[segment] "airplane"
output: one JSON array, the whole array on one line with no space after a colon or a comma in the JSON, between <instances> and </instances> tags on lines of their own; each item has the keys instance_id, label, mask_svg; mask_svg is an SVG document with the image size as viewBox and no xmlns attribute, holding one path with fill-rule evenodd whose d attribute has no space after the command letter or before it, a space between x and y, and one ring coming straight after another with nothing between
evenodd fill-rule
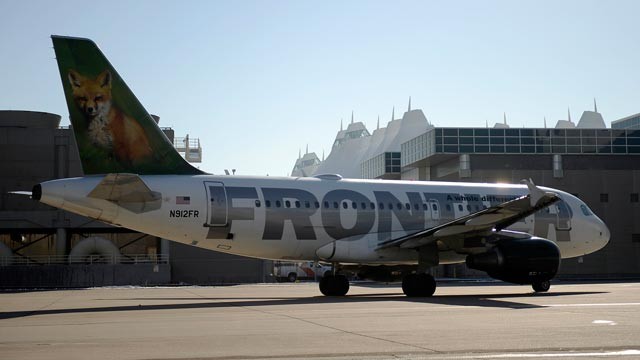
<instances>
[{"instance_id":1,"label":"airplane","mask_svg":"<svg viewBox=\"0 0 640 360\"><path fill-rule=\"evenodd\" d=\"M486 272L490 277L511 283L531 285L536 293L548 291L562 259L586 255L604 247L611 237L607 226L578 197L560 190L536 186L530 179L521 184L503 184L345 179L335 173L308 177L218 176L204 173L183 159L93 41L74 37L52 36L58 67L85 176L47 181L33 186L31 198L49 205L111 224L174 241L220 252L264 259L326 262L333 264L333 273L322 278L319 284L320 292L327 296L345 296L350 285L345 272L354 271L362 278L376 280L401 279L403 293L410 297L425 297L434 295L437 284L430 270L437 265L464 263L470 268Z\"/></svg>"}]
</instances>

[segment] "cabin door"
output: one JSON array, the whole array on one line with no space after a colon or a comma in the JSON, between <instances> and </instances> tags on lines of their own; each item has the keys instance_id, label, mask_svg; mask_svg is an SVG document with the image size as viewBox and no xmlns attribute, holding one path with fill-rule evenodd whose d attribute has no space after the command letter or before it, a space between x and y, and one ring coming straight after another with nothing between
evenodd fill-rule
<instances>
[{"instance_id":1,"label":"cabin door","mask_svg":"<svg viewBox=\"0 0 640 360\"><path fill-rule=\"evenodd\" d=\"M228 206L226 192L224 184L220 182L204 182L207 194L207 221L206 226L227 226L227 218Z\"/></svg>"}]
</instances>

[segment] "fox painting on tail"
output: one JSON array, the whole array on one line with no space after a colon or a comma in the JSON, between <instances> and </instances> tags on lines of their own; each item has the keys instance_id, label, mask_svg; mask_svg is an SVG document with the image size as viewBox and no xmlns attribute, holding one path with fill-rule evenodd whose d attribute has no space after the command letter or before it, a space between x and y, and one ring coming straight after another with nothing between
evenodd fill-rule
<instances>
[{"instance_id":1,"label":"fox painting on tail","mask_svg":"<svg viewBox=\"0 0 640 360\"><path fill-rule=\"evenodd\" d=\"M76 104L82 112L87 122L87 133L90 140L94 145L114 153L118 160L124 162L135 165L137 163L147 161L152 154L148 139L143 129L137 121L129 117L112 103L111 88L112 75L108 70L104 70L95 78L88 78L71 69L68 74L68 79L71 86Z\"/></svg>"},{"instance_id":2,"label":"fox painting on tail","mask_svg":"<svg viewBox=\"0 0 640 360\"><path fill-rule=\"evenodd\" d=\"M201 174L202 172L187 162L175 149L172 142L149 114L94 42L86 39L60 36L52 36L59 72L84 174L91 175L115 173L154 174Z\"/></svg>"}]
</instances>

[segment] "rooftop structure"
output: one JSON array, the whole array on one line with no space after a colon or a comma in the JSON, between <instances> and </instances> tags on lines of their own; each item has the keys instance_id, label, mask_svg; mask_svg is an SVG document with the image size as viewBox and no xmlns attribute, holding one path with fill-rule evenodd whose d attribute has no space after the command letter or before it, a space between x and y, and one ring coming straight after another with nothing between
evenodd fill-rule
<instances>
[{"instance_id":1,"label":"rooftop structure","mask_svg":"<svg viewBox=\"0 0 640 360\"><path fill-rule=\"evenodd\" d=\"M351 122L346 130L340 130L336 136L332 150L328 157L319 163L314 171L307 176L325 173L338 173L345 177L358 178L362 177L362 173L371 170L379 174L378 167L395 166L394 162L400 162L396 155L389 155L388 159L386 153L400 153L402 143L409 140L417 134L422 133L431 127L422 110L411 110L410 100L407 110L400 119L395 119L395 107L392 111L391 119L385 127L380 127L379 117L376 129L371 135L362 122ZM399 170L397 167L392 170Z\"/></svg>"},{"instance_id":2,"label":"rooftop structure","mask_svg":"<svg viewBox=\"0 0 640 360\"><path fill-rule=\"evenodd\" d=\"M614 129L640 129L640 113L637 113L618 120L612 122L612 126L610 126Z\"/></svg>"},{"instance_id":3,"label":"rooftop structure","mask_svg":"<svg viewBox=\"0 0 640 360\"><path fill-rule=\"evenodd\" d=\"M202 148L200 144L199 138L189 138L189 134L184 137L177 137L173 139L173 144L176 149L188 162L193 163L202 163Z\"/></svg>"},{"instance_id":4,"label":"rooftop structure","mask_svg":"<svg viewBox=\"0 0 640 360\"><path fill-rule=\"evenodd\" d=\"M298 158L291 173L291 176L298 176L305 177L310 176L315 173L316 170L321 161L318 157L315 152L308 153L308 145L305 154L303 155L299 152Z\"/></svg>"}]
</instances>

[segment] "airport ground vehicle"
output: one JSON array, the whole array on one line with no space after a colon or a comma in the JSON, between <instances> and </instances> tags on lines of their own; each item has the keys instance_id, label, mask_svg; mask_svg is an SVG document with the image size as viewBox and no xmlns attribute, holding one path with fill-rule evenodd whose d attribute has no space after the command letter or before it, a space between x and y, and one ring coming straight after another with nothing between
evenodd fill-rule
<instances>
[{"instance_id":1,"label":"airport ground vehicle","mask_svg":"<svg viewBox=\"0 0 640 360\"><path fill-rule=\"evenodd\" d=\"M308 262L284 262L278 261L274 263L274 277L279 281L285 281L294 282L298 280L312 280L319 279L325 276L333 274L331 266L324 265L320 263Z\"/></svg>"}]
</instances>

